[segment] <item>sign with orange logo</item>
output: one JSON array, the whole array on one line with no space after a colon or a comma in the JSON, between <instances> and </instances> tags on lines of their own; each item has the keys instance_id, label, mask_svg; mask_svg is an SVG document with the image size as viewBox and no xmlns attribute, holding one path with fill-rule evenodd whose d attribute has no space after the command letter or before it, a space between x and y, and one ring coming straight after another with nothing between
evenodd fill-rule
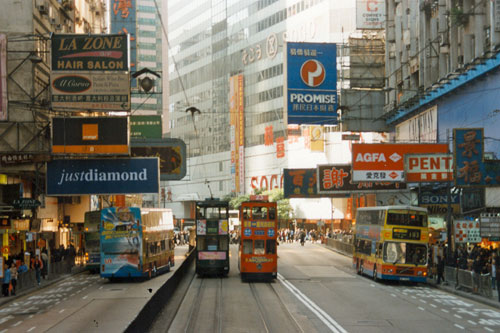
<instances>
[{"instance_id":1,"label":"sign with orange logo","mask_svg":"<svg viewBox=\"0 0 500 333\"><path fill-rule=\"evenodd\" d=\"M354 143L352 146L352 178L353 182L375 181L396 182L402 182L405 180L404 173L404 154L417 153L427 154L432 153L448 153L448 146L445 144L388 144L384 143L378 144L358 144Z\"/></svg>"}]
</instances>

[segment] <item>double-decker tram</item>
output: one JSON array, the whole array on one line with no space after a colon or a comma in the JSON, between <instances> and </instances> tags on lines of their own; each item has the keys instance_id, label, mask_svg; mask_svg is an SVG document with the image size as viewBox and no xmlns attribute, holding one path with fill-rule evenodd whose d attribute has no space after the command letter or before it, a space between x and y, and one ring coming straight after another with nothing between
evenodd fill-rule
<instances>
[{"instance_id":1,"label":"double-decker tram","mask_svg":"<svg viewBox=\"0 0 500 333\"><path fill-rule=\"evenodd\" d=\"M428 237L428 217L426 208L408 206L382 206L378 207L371 207L357 208L356 221L354 239L353 264L358 274L369 274L374 280L381 279L420 282L426 282L427 273Z\"/></svg>"},{"instance_id":2,"label":"double-decker tram","mask_svg":"<svg viewBox=\"0 0 500 333\"><path fill-rule=\"evenodd\" d=\"M268 202L267 196L250 196L250 201L243 202L240 207L241 233L238 264L242 280L261 279L275 279L277 276L277 229L278 219L276 202Z\"/></svg>"},{"instance_id":3,"label":"double-decker tram","mask_svg":"<svg viewBox=\"0 0 500 333\"><path fill-rule=\"evenodd\" d=\"M196 203L196 271L197 275L214 274L227 275L230 267L229 256L229 229L228 220L229 202L211 198Z\"/></svg>"},{"instance_id":4,"label":"double-decker tram","mask_svg":"<svg viewBox=\"0 0 500 333\"><path fill-rule=\"evenodd\" d=\"M100 275L108 279L123 278L153 277L162 272L169 271L171 266L175 265L174 256L174 246L173 217L171 209L163 209L128 207L109 207L101 210L100 243L101 256Z\"/></svg>"}]
</instances>

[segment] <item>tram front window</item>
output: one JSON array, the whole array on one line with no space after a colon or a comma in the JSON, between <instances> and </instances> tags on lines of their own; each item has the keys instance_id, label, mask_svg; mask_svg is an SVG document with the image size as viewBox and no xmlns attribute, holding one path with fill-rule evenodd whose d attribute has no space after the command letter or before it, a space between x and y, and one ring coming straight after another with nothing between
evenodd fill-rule
<instances>
[{"instance_id":1,"label":"tram front window","mask_svg":"<svg viewBox=\"0 0 500 333\"><path fill-rule=\"evenodd\" d=\"M266 239L266 253L269 254L275 254L276 252L276 240L272 239L268 239L267 241Z\"/></svg>"},{"instance_id":2,"label":"tram front window","mask_svg":"<svg viewBox=\"0 0 500 333\"><path fill-rule=\"evenodd\" d=\"M200 251L215 251L219 250L219 244L218 237L212 236L198 236L197 239L197 249ZM227 244L226 246L226 251L227 249Z\"/></svg>"},{"instance_id":3,"label":"tram front window","mask_svg":"<svg viewBox=\"0 0 500 333\"><path fill-rule=\"evenodd\" d=\"M255 240L254 245L254 254L257 255L264 255L265 253L265 246L264 248L265 241L263 240Z\"/></svg>"},{"instance_id":4,"label":"tram front window","mask_svg":"<svg viewBox=\"0 0 500 333\"><path fill-rule=\"evenodd\" d=\"M227 251L228 249L228 238L226 237L219 237L219 250L222 251Z\"/></svg>"}]
</instances>

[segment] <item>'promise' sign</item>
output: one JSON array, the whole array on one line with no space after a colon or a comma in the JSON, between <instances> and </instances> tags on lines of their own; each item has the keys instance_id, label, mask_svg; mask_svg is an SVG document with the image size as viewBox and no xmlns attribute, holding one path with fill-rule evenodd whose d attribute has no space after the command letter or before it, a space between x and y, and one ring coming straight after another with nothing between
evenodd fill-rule
<instances>
[{"instance_id":1,"label":"'promise' sign","mask_svg":"<svg viewBox=\"0 0 500 333\"><path fill-rule=\"evenodd\" d=\"M159 162L157 157L152 158L129 158L107 159L86 159L54 160L47 163L47 195L72 195L95 194L122 194L155 193L159 193Z\"/></svg>"}]
</instances>

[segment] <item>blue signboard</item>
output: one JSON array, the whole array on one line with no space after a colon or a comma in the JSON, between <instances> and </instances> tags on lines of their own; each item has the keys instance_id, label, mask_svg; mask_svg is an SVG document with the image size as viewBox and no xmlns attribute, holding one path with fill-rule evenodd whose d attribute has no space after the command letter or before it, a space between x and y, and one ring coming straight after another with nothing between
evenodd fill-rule
<instances>
[{"instance_id":1,"label":"blue signboard","mask_svg":"<svg viewBox=\"0 0 500 333\"><path fill-rule=\"evenodd\" d=\"M454 129L455 184L458 186L496 186L500 185L500 161L484 161L483 157L484 151L484 133L483 128L464 128L462 129Z\"/></svg>"},{"instance_id":2,"label":"blue signboard","mask_svg":"<svg viewBox=\"0 0 500 333\"><path fill-rule=\"evenodd\" d=\"M126 1L118 0L111 0L111 34L130 34L130 68L132 72L138 71L136 61L137 55L136 14L136 0L130 0ZM131 79L131 86L136 86L136 79Z\"/></svg>"},{"instance_id":3,"label":"blue signboard","mask_svg":"<svg viewBox=\"0 0 500 333\"><path fill-rule=\"evenodd\" d=\"M245 228L244 231L244 236L249 237L252 235L252 232L250 228Z\"/></svg>"},{"instance_id":4,"label":"blue signboard","mask_svg":"<svg viewBox=\"0 0 500 333\"><path fill-rule=\"evenodd\" d=\"M311 197L319 197L317 190L317 180L316 169L284 169L283 174L283 178L284 198L291 198L298 197L302 198Z\"/></svg>"},{"instance_id":5,"label":"blue signboard","mask_svg":"<svg viewBox=\"0 0 500 333\"><path fill-rule=\"evenodd\" d=\"M150 158L85 159L55 160L47 163L47 171L46 178L47 190L47 195L72 195L95 194L122 194L145 193L159 193L159 161L157 157Z\"/></svg>"},{"instance_id":6,"label":"blue signboard","mask_svg":"<svg viewBox=\"0 0 500 333\"><path fill-rule=\"evenodd\" d=\"M337 87L336 50L336 44L318 43L306 43L288 42L286 50L286 67L287 89L286 93L287 103L288 124L314 124L319 125L324 124L333 125L337 124Z\"/></svg>"},{"instance_id":7,"label":"blue signboard","mask_svg":"<svg viewBox=\"0 0 500 333\"><path fill-rule=\"evenodd\" d=\"M268 237L274 237L275 235L275 230L273 228L269 228L268 231Z\"/></svg>"}]
</instances>

